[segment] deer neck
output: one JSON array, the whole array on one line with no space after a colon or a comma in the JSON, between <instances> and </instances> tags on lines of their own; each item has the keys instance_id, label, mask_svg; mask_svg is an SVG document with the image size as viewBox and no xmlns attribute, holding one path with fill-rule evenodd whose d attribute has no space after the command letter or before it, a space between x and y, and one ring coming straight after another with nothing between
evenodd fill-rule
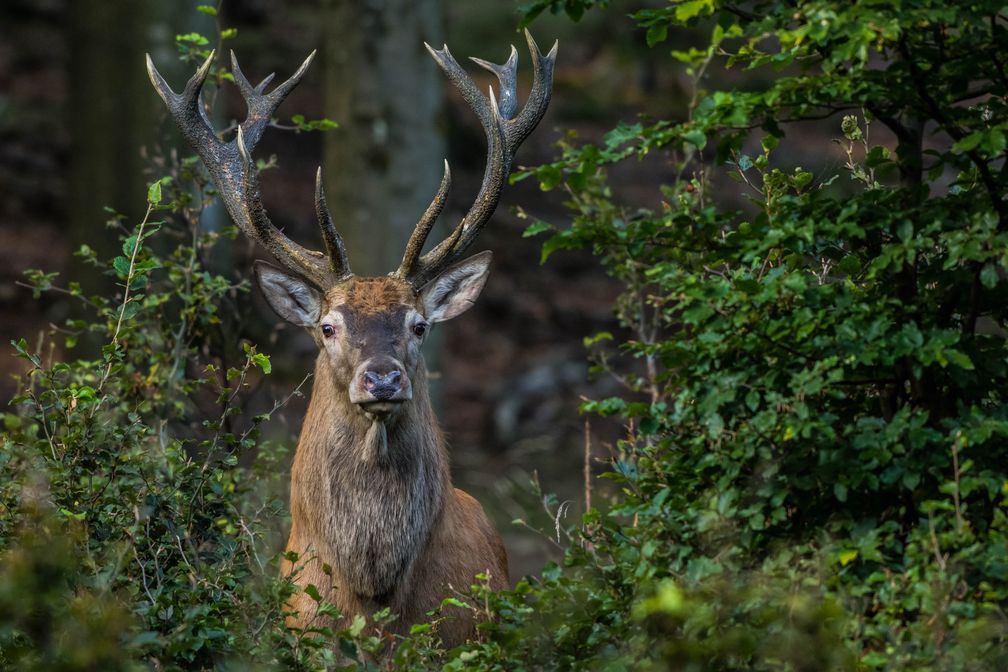
<instances>
[{"instance_id":1,"label":"deer neck","mask_svg":"<svg viewBox=\"0 0 1008 672\"><path fill-rule=\"evenodd\" d=\"M421 360L413 377L413 399L400 411L383 423L362 413L336 381L330 364L324 353L317 359L313 395L306 415L292 476L292 513L296 523L311 531L319 554L343 575L349 587L360 597L380 601L388 600L426 545L450 489L448 462L430 400L425 367Z\"/></svg>"}]
</instances>

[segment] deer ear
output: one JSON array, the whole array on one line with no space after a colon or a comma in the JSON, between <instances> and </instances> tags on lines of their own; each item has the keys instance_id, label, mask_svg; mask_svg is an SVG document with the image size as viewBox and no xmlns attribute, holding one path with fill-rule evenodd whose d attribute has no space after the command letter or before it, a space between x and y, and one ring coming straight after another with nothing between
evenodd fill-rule
<instances>
[{"instance_id":1,"label":"deer ear","mask_svg":"<svg viewBox=\"0 0 1008 672\"><path fill-rule=\"evenodd\" d=\"M315 327L320 317L321 296L318 290L300 278L289 274L270 264L262 261L256 261L254 265L255 276L266 300L274 311L282 318L296 325L304 327Z\"/></svg>"},{"instance_id":2,"label":"deer ear","mask_svg":"<svg viewBox=\"0 0 1008 672\"><path fill-rule=\"evenodd\" d=\"M448 267L421 289L421 298L426 318L433 323L450 319L466 311L472 306L479 295L487 279L492 255L491 251L485 251L458 262Z\"/></svg>"}]
</instances>

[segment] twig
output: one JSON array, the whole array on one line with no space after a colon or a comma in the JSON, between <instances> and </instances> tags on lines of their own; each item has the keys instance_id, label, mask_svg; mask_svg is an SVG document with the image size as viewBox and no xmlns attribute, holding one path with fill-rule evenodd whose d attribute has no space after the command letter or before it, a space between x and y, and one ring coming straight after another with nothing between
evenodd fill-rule
<instances>
[{"instance_id":1,"label":"twig","mask_svg":"<svg viewBox=\"0 0 1008 672\"><path fill-rule=\"evenodd\" d=\"M80 293L73 292L68 289L54 285L41 289L37 288L31 284L18 280L14 284L19 287L35 290L38 289L43 292L52 292L65 295L74 298L78 299L90 307L95 308L99 307L96 303Z\"/></svg>"},{"instance_id":2,"label":"twig","mask_svg":"<svg viewBox=\"0 0 1008 672\"><path fill-rule=\"evenodd\" d=\"M556 542L560 546L561 522L560 524L561 518L566 517L566 513L570 503L569 500L565 500L559 505L554 519Z\"/></svg>"},{"instance_id":3,"label":"twig","mask_svg":"<svg viewBox=\"0 0 1008 672\"><path fill-rule=\"evenodd\" d=\"M272 409L265 415L270 416L274 413L288 404L293 397L298 396L303 396L301 392L302 388L313 374L308 373L302 380L286 397L281 400L275 400ZM256 426L254 423L240 435L240 441L244 441Z\"/></svg>"},{"instance_id":4,"label":"twig","mask_svg":"<svg viewBox=\"0 0 1008 672\"><path fill-rule=\"evenodd\" d=\"M955 487L952 494L954 502L956 518L956 525L957 531L962 531L964 524L964 519L962 514L960 498L960 477L961 475L959 461L959 452L958 448L959 442L958 437L952 443L953 466L954 472L954 481Z\"/></svg>"},{"instance_id":5,"label":"twig","mask_svg":"<svg viewBox=\"0 0 1008 672\"><path fill-rule=\"evenodd\" d=\"M134 277L136 259L142 244L144 229L155 204L148 203L146 212L139 226L130 258L130 263L125 284L123 300L120 306L118 320L112 337L111 344L115 349L118 345L118 339L127 305L129 301L131 284ZM103 376L97 387L98 392L102 389L111 372L113 361L110 355L110 360ZM94 408L97 409L100 404L96 404Z\"/></svg>"},{"instance_id":6,"label":"twig","mask_svg":"<svg viewBox=\"0 0 1008 672\"><path fill-rule=\"evenodd\" d=\"M928 515L929 531L934 554L940 568L944 571L946 567L946 558L941 553L939 544L934 526L932 512L928 510Z\"/></svg>"},{"instance_id":7,"label":"twig","mask_svg":"<svg viewBox=\"0 0 1008 672\"><path fill-rule=\"evenodd\" d=\"M591 459L592 453L590 421L586 418L584 424L584 460L583 469L585 512L591 509Z\"/></svg>"}]
</instances>

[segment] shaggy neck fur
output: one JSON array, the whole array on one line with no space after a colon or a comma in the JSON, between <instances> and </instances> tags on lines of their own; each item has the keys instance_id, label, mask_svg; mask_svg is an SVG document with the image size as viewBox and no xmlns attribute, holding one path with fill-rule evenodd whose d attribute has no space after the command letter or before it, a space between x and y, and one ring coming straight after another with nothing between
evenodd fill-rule
<instances>
[{"instance_id":1,"label":"shaggy neck fur","mask_svg":"<svg viewBox=\"0 0 1008 672\"><path fill-rule=\"evenodd\" d=\"M441 509L449 484L448 459L441 449L440 432L430 404L425 367L421 360L413 377L413 398L383 424L369 418L349 400L344 382L338 381L324 352L316 362L314 389L305 419L292 473L293 482L291 507L294 523L311 532L310 538L319 539L318 558L334 568L358 597L385 604L394 598L397 587L425 546Z\"/></svg>"}]
</instances>

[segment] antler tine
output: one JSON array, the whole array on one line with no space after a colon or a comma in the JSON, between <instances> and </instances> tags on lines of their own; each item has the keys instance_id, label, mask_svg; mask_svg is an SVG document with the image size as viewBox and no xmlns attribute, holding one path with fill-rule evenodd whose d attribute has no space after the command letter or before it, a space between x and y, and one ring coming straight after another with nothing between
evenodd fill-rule
<instances>
[{"instance_id":1,"label":"antler tine","mask_svg":"<svg viewBox=\"0 0 1008 672\"><path fill-rule=\"evenodd\" d=\"M516 48L511 44L511 51L508 59L504 64L500 65L475 57L470 57L471 60L497 76L500 86L500 109L503 119L512 119L517 109L517 68L518 54Z\"/></svg>"},{"instance_id":2,"label":"antler tine","mask_svg":"<svg viewBox=\"0 0 1008 672\"><path fill-rule=\"evenodd\" d=\"M241 124L243 128L247 145L250 151L254 149L277 108L303 77L317 52L313 50L293 75L273 89L268 95L264 93L265 86L273 79L272 73L257 86L253 88L241 70L234 52L231 51L232 71L247 106L248 114L246 121Z\"/></svg>"},{"instance_id":3,"label":"antler tine","mask_svg":"<svg viewBox=\"0 0 1008 672\"><path fill-rule=\"evenodd\" d=\"M293 75L267 95L264 91L272 76L267 77L259 86L253 87L242 72L233 53L231 54L234 76L248 109L247 119L240 124L235 138L227 143L217 137L199 100L202 87L215 57L212 51L208 58L187 83L181 95L174 93L154 66L151 57L147 55L147 65L152 83L164 101L187 141L203 161L231 218L244 233L261 244L282 264L323 288L342 278L327 261L322 253L306 249L288 238L272 224L261 202L257 172L251 154L278 106L300 80L314 56L314 51Z\"/></svg>"},{"instance_id":4,"label":"antler tine","mask_svg":"<svg viewBox=\"0 0 1008 672\"><path fill-rule=\"evenodd\" d=\"M215 134L200 100L200 92L213 63L216 51L211 51L208 57L187 82L181 94L176 94L167 83L154 65L150 54L146 54L146 66L151 82L180 128L185 138L194 146L220 147L222 144Z\"/></svg>"},{"instance_id":5,"label":"antler tine","mask_svg":"<svg viewBox=\"0 0 1008 672\"><path fill-rule=\"evenodd\" d=\"M262 90L252 86L252 85L242 71L238 62L235 52L231 49L230 54L232 69L232 74L243 98L247 99L263 92ZM272 73L265 79L269 80L273 78L274 73Z\"/></svg>"},{"instance_id":6,"label":"antler tine","mask_svg":"<svg viewBox=\"0 0 1008 672\"><path fill-rule=\"evenodd\" d=\"M509 145L517 148L532 132L544 116L550 101L552 90L554 68L558 50L558 41L555 40L553 46L546 56L543 56L530 32L526 29L525 34L533 66L533 82L529 97L519 116L508 125L507 132Z\"/></svg>"},{"instance_id":7,"label":"antler tine","mask_svg":"<svg viewBox=\"0 0 1008 672\"><path fill-rule=\"evenodd\" d=\"M232 74L239 89L244 99L248 100L250 97L254 97L258 95L263 95L265 88L274 77L276 73L271 73L262 80L259 85L253 86L244 74L240 67L235 54L231 49L230 54L232 66Z\"/></svg>"},{"instance_id":8,"label":"antler tine","mask_svg":"<svg viewBox=\"0 0 1008 672\"><path fill-rule=\"evenodd\" d=\"M486 115L488 122L484 125L488 146L488 156L483 181L473 206L448 238L440 243L418 260L413 273L409 278L414 287L422 287L441 270L463 254L475 240L483 226L496 208L508 172L510 160L506 146L505 121L500 115L493 89L489 89L489 99L482 99L484 103L488 100Z\"/></svg>"},{"instance_id":9,"label":"antler tine","mask_svg":"<svg viewBox=\"0 0 1008 672\"><path fill-rule=\"evenodd\" d=\"M316 176L315 199L316 215L329 261L331 270L334 277L340 279L349 278L352 274L344 241L336 229L327 206L323 185L322 167L318 167Z\"/></svg>"},{"instance_id":10,"label":"antler tine","mask_svg":"<svg viewBox=\"0 0 1008 672\"><path fill-rule=\"evenodd\" d=\"M403 279L408 279L413 275L424 244L433 226L444 207L451 184L451 176L449 164L445 159L444 164L444 174L437 193L415 227L407 243L403 258L399 268L394 275Z\"/></svg>"},{"instance_id":11,"label":"antler tine","mask_svg":"<svg viewBox=\"0 0 1008 672\"><path fill-rule=\"evenodd\" d=\"M517 53L513 46L508 60L502 66L474 58L475 62L496 75L500 84L502 104L499 108L492 87L488 97L483 95L470 77L454 58L446 46L437 51L425 44L432 56L458 90L480 120L487 137L487 161L482 184L472 207L449 237L417 260L412 260L417 232L411 237L403 263L395 275L406 278L415 288L422 287L442 269L454 261L470 247L496 208L516 149L528 136L544 115L550 99L553 71L558 45L554 44L547 57L542 55L530 33L525 31L533 64L533 84L529 99L517 116L516 76L517 70ZM425 232L419 243L422 247Z\"/></svg>"}]
</instances>

